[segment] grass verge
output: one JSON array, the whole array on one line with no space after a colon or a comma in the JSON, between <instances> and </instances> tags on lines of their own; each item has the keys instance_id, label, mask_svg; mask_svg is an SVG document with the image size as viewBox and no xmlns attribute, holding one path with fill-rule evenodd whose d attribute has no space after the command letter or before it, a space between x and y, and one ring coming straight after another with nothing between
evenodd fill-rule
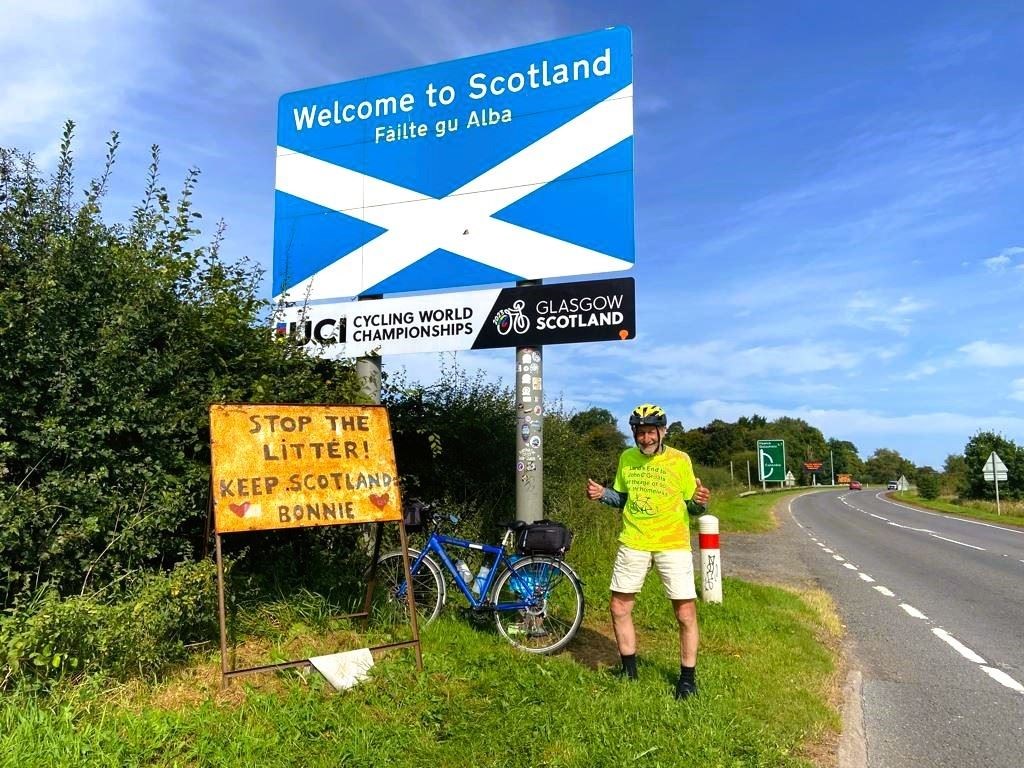
<instances>
[{"instance_id":1,"label":"grass verge","mask_svg":"<svg viewBox=\"0 0 1024 768\"><path fill-rule=\"evenodd\" d=\"M490 622L471 619L452 607L423 631L424 672L416 673L411 652L393 652L378 659L370 681L344 692L334 692L316 673L293 671L247 677L223 691L219 687L219 654L205 653L163 680L114 685L97 678L61 687L47 696L15 690L0 702L0 765L5 766L440 766L807 766L826 762L840 724L832 702L837 686L836 648L841 630L827 596L800 594L726 578L724 604L699 606L702 638L699 672L700 695L683 703L673 700L672 689L678 673L678 631L657 579L651 578L637 600L635 617L640 646L640 680L630 684L610 674L618 659L605 611L608 557L587 550L608 545L606 539L588 537L576 542L582 562L596 565L580 572L587 585L588 611L582 630L566 651L555 657L528 656L503 643ZM283 655L358 647L360 636L330 619L314 600L289 616L287 609L248 615L247 631L256 632L261 622L269 625L262 639L243 639L240 653L269 660ZM715 512L725 520L757 520L779 499L775 495L734 500Z\"/></svg>"},{"instance_id":2,"label":"grass verge","mask_svg":"<svg viewBox=\"0 0 1024 768\"><path fill-rule=\"evenodd\" d=\"M709 512L719 518L721 532L761 533L771 530L777 525L770 510L784 497L801 494L813 490L827 490L823 488L800 487L781 491L775 491L768 493L758 493L748 496L721 494L713 496L709 506Z\"/></svg>"},{"instance_id":3,"label":"grass verge","mask_svg":"<svg viewBox=\"0 0 1024 768\"><path fill-rule=\"evenodd\" d=\"M895 492L887 495L894 501L908 504L939 512L959 515L989 522L1024 527L1024 504L1017 502L1001 502L1002 513L997 515L995 502L981 501L960 502L950 498L924 499L916 494L907 492Z\"/></svg>"}]
</instances>

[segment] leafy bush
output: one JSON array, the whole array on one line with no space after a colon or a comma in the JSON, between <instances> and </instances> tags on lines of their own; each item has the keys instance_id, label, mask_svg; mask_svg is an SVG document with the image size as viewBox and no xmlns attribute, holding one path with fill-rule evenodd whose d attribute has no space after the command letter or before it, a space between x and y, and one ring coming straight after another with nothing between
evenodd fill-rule
<instances>
[{"instance_id":1,"label":"leafy bush","mask_svg":"<svg viewBox=\"0 0 1024 768\"><path fill-rule=\"evenodd\" d=\"M918 494L921 498L931 500L939 497L941 488L941 479L939 473L932 468L927 466L919 469L917 475L916 482Z\"/></svg>"},{"instance_id":2,"label":"leafy bush","mask_svg":"<svg viewBox=\"0 0 1024 768\"><path fill-rule=\"evenodd\" d=\"M401 376L389 375L382 392L382 401L389 409L398 466L402 476L403 494L406 498L417 497L433 503L439 512L457 514L461 520L460 528L468 535L492 536L493 521L514 518L514 449L515 421L513 392L501 384L486 381L481 374L470 376L465 370L452 366L443 369L437 383L432 385L410 384Z\"/></svg>"},{"instance_id":3,"label":"leafy bush","mask_svg":"<svg viewBox=\"0 0 1024 768\"><path fill-rule=\"evenodd\" d=\"M963 491L965 498L995 500L995 483L984 479L984 466L993 450L1001 458L1008 470L1007 481L1000 481L1000 493L1002 498L1010 500L1024 499L1024 448L1017 446L1015 442L991 431L980 431L967 442L964 450L965 466Z\"/></svg>"},{"instance_id":4,"label":"leafy bush","mask_svg":"<svg viewBox=\"0 0 1024 768\"><path fill-rule=\"evenodd\" d=\"M106 224L100 210L119 145L116 134L110 140L105 170L76 201L69 122L54 175L45 180L30 156L0 148L0 563L0 588L4 606L50 585L62 596L109 584L142 567L154 569L196 557L205 547L209 501L208 405L215 402L356 402L359 388L351 365L311 358L293 343L274 340L267 326L268 305L256 295L261 274L245 262L229 265L219 259L222 224L209 243L198 243L200 215L191 204L199 171L190 171L175 203L160 182L156 147L142 200L126 224Z\"/></svg>"},{"instance_id":5,"label":"leafy bush","mask_svg":"<svg viewBox=\"0 0 1024 768\"><path fill-rule=\"evenodd\" d=\"M43 680L99 672L121 677L133 674L154 675L168 664L185 658L186 644L216 639L217 633L217 597L214 565L209 561L195 563L183 563L167 574L145 575L130 593L115 602L104 602L97 593L61 598L56 589L41 590L25 605L16 606L0 624L1 680Z\"/></svg>"}]
</instances>

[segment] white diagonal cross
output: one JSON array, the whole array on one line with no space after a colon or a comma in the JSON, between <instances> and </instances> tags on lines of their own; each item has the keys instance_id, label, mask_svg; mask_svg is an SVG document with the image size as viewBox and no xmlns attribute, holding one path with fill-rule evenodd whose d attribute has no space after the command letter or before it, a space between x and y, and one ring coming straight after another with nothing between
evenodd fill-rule
<instances>
[{"instance_id":1,"label":"white diagonal cross","mask_svg":"<svg viewBox=\"0 0 1024 768\"><path fill-rule=\"evenodd\" d=\"M381 227L387 231L287 290L284 296L316 298L338 297L338 286L346 286L343 295L357 295L439 248L527 279L622 270L633 266L630 262L529 229L495 219L492 215L632 135L632 85L627 86L441 199L435 198L313 157L278 147L276 189Z\"/></svg>"}]
</instances>

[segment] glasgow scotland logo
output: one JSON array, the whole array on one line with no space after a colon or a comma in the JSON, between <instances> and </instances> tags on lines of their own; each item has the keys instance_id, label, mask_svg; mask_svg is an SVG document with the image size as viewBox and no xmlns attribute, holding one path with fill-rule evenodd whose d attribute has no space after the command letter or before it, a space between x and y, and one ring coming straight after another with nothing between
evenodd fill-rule
<instances>
[{"instance_id":1,"label":"glasgow scotland logo","mask_svg":"<svg viewBox=\"0 0 1024 768\"><path fill-rule=\"evenodd\" d=\"M513 331L517 334L521 335L529 331L531 326L531 320L524 313L525 301L518 300L513 303L511 307L499 310L494 316L492 320L499 334L506 336Z\"/></svg>"}]
</instances>

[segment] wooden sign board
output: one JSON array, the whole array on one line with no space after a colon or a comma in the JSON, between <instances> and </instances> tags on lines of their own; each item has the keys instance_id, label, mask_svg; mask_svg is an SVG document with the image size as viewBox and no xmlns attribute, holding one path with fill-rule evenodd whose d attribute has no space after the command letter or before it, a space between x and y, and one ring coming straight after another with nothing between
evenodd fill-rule
<instances>
[{"instance_id":1,"label":"wooden sign board","mask_svg":"<svg viewBox=\"0 0 1024 768\"><path fill-rule=\"evenodd\" d=\"M387 410L381 406L325 405L224 404L210 407L212 478L215 526L218 534L250 531L401 520L401 511L395 455Z\"/></svg>"}]
</instances>

